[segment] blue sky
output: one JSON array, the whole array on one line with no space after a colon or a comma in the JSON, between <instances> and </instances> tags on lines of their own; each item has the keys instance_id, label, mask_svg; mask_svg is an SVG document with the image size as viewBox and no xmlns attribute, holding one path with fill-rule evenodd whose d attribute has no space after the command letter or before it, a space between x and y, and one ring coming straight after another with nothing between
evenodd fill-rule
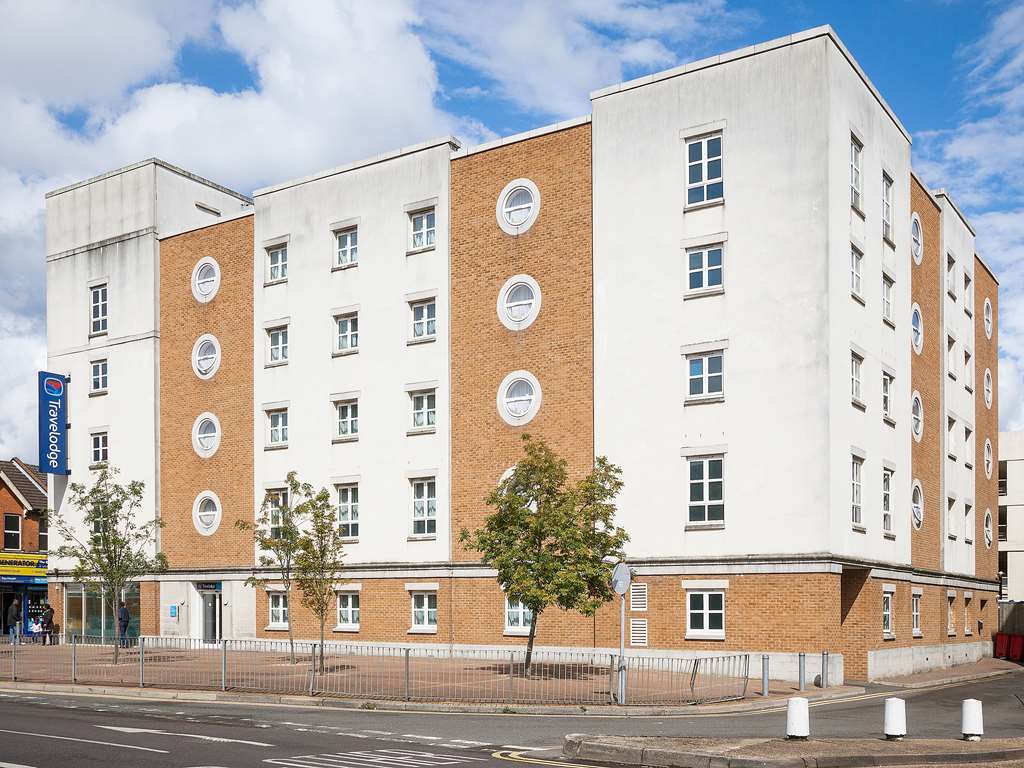
<instances>
[{"instance_id":1,"label":"blue sky","mask_svg":"<svg viewBox=\"0 0 1024 768\"><path fill-rule=\"evenodd\" d=\"M8 279L0 283L0 390L7 394L0 412L0 455L35 457L33 371L45 363L45 285L43 265L43 193L56 187L154 154L246 193L254 188L440 134L453 133L471 144L588 112L588 92L606 85L825 23L832 25L914 137L914 165L929 184L947 187L976 224L979 250L1002 277L1000 390L1003 427L1024 428L1024 181L1017 172L1024 164L1024 0L891 0L882 3L714 0L520 0L512 5L494 0L186 0L182 2L97 0L0 0L0 111L0 265Z\"/></svg>"}]
</instances>

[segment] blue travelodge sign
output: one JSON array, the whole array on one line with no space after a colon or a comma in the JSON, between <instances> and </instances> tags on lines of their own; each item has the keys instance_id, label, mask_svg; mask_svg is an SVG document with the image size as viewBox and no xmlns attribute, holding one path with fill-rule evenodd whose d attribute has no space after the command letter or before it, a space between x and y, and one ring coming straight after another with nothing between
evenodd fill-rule
<instances>
[{"instance_id":1,"label":"blue travelodge sign","mask_svg":"<svg viewBox=\"0 0 1024 768\"><path fill-rule=\"evenodd\" d=\"M67 381L63 375L40 371L38 375L39 449L39 466L42 471L50 474L61 475L69 475L67 452Z\"/></svg>"}]
</instances>

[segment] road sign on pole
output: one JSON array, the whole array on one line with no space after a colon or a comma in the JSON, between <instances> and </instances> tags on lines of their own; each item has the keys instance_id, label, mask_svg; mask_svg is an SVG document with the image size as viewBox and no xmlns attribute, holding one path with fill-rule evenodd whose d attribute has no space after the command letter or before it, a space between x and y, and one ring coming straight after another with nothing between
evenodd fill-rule
<instances>
[{"instance_id":1,"label":"road sign on pole","mask_svg":"<svg viewBox=\"0 0 1024 768\"><path fill-rule=\"evenodd\" d=\"M629 589L631 581L631 573L627 564L623 562L618 562L613 570L612 577L612 588L620 597L620 646L618 676L618 703L621 705L625 704L626 671L626 665L624 653L625 621L625 596Z\"/></svg>"}]
</instances>

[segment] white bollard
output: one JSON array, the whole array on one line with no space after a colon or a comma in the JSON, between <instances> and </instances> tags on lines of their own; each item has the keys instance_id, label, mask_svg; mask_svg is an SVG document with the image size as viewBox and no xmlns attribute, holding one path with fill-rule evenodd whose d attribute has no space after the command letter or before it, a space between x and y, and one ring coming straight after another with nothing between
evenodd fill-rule
<instances>
[{"instance_id":1,"label":"white bollard","mask_svg":"<svg viewBox=\"0 0 1024 768\"><path fill-rule=\"evenodd\" d=\"M983 720L982 701L975 699L967 699L962 701L962 732L964 740L973 741L980 741L984 731L983 726Z\"/></svg>"},{"instance_id":2,"label":"white bollard","mask_svg":"<svg viewBox=\"0 0 1024 768\"><path fill-rule=\"evenodd\" d=\"M788 700L787 711L787 739L807 739L809 736L809 720L808 699L800 697L793 697Z\"/></svg>"},{"instance_id":3,"label":"white bollard","mask_svg":"<svg viewBox=\"0 0 1024 768\"><path fill-rule=\"evenodd\" d=\"M906 735L906 713L905 700L900 698L890 697L885 700L884 717L884 735L887 740L902 740Z\"/></svg>"}]
</instances>

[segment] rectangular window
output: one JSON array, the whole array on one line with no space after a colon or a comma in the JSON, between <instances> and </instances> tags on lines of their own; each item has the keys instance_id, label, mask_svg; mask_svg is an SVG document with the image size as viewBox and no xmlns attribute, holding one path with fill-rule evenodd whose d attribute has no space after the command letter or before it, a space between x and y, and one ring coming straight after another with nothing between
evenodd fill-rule
<instances>
[{"instance_id":1,"label":"rectangular window","mask_svg":"<svg viewBox=\"0 0 1024 768\"><path fill-rule=\"evenodd\" d=\"M948 538L954 540L956 539L955 526L955 508L956 502L955 498L949 497L947 501L946 529Z\"/></svg>"},{"instance_id":2,"label":"rectangular window","mask_svg":"<svg viewBox=\"0 0 1024 768\"><path fill-rule=\"evenodd\" d=\"M288 361L288 329L286 325L268 330L268 360L271 365L285 363Z\"/></svg>"},{"instance_id":3,"label":"rectangular window","mask_svg":"<svg viewBox=\"0 0 1024 768\"><path fill-rule=\"evenodd\" d=\"M358 484L351 484L338 486L338 520L341 537L356 539L359 535L359 491Z\"/></svg>"},{"instance_id":4,"label":"rectangular window","mask_svg":"<svg viewBox=\"0 0 1024 768\"><path fill-rule=\"evenodd\" d=\"M693 457L688 459L689 469L689 491L688 522L697 524L706 523L724 523L724 455L704 457Z\"/></svg>"},{"instance_id":5,"label":"rectangular window","mask_svg":"<svg viewBox=\"0 0 1024 768\"><path fill-rule=\"evenodd\" d=\"M412 319L412 336L413 340L436 338L436 303L434 299L411 303Z\"/></svg>"},{"instance_id":6,"label":"rectangular window","mask_svg":"<svg viewBox=\"0 0 1024 768\"><path fill-rule=\"evenodd\" d=\"M269 622L271 626L280 627L286 627L288 624L288 594L273 592L269 594Z\"/></svg>"},{"instance_id":7,"label":"rectangular window","mask_svg":"<svg viewBox=\"0 0 1024 768\"><path fill-rule=\"evenodd\" d=\"M998 462L998 496L1007 496L1007 460L1002 460Z\"/></svg>"},{"instance_id":8,"label":"rectangular window","mask_svg":"<svg viewBox=\"0 0 1024 768\"><path fill-rule=\"evenodd\" d=\"M288 276L288 259L287 246L269 249L268 252L268 282L272 282L286 280Z\"/></svg>"},{"instance_id":9,"label":"rectangular window","mask_svg":"<svg viewBox=\"0 0 1024 768\"><path fill-rule=\"evenodd\" d=\"M431 247L435 244L435 212L433 208L410 214L411 232L411 246L413 250L417 249Z\"/></svg>"},{"instance_id":10,"label":"rectangular window","mask_svg":"<svg viewBox=\"0 0 1024 768\"><path fill-rule=\"evenodd\" d=\"M268 423L268 445L273 446L284 446L288 444L288 410L286 409L267 411Z\"/></svg>"},{"instance_id":11,"label":"rectangular window","mask_svg":"<svg viewBox=\"0 0 1024 768\"><path fill-rule=\"evenodd\" d=\"M698 399L704 397L713 397L722 395L724 391L724 351L720 350L688 356L688 398Z\"/></svg>"},{"instance_id":12,"label":"rectangular window","mask_svg":"<svg viewBox=\"0 0 1024 768\"><path fill-rule=\"evenodd\" d=\"M38 524L38 550L41 552L48 552L48 520L45 514L40 517Z\"/></svg>"},{"instance_id":13,"label":"rectangular window","mask_svg":"<svg viewBox=\"0 0 1024 768\"><path fill-rule=\"evenodd\" d=\"M965 271L964 276L964 290L963 294L964 300L964 310L969 315L973 315L973 299L972 282L971 278Z\"/></svg>"},{"instance_id":14,"label":"rectangular window","mask_svg":"<svg viewBox=\"0 0 1024 768\"><path fill-rule=\"evenodd\" d=\"M973 469L974 444L972 439L973 435L973 431L970 426L965 425L964 430L963 449L965 466L969 469Z\"/></svg>"},{"instance_id":15,"label":"rectangular window","mask_svg":"<svg viewBox=\"0 0 1024 768\"><path fill-rule=\"evenodd\" d=\"M998 537L998 541L1007 541L1007 505L998 505L998 528L997 533Z\"/></svg>"},{"instance_id":16,"label":"rectangular window","mask_svg":"<svg viewBox=\"0 0 1024 768\"><path fill-rule=\"evenodd\" d=\"M505 632L511 632L528 631L532 625L533 617L533 612L519 601L514 601L506 598L505 603Z\"/></svg>"},{"instance_id":17,"label":"rectangular window","mask_svg":"<svg viewBox=\"0 0 1024 768\"><path fill-rule=\"evenodd\" d=\"M336 431L336 437L343 438L357 436L359 431L358 404L358 400L349 400L336 403L337 426Z\"/></svg>"},{"instance_id":18,"label":"rectangular window","mask_svg":"<svg viewBox=\"0 0 1024 768\"><path fill-rule=\"evenodd\" d=\"M954 613L955 596L947 596L947 634L953 637L956 633Z\"/></svg>"},{"instance_id":19,"label":"rectangular window","mask_svg":"<svg viewBox=\"0 0 1024 768\"><path fill-rule=\"evenodd\" d=\"M358 262L358 229L355 227L336 232L336 266L340 267L354 265Z\"/></svg>"},{"instance_id":20,"label":"rectangular window","mask_svg":"<svg viewBox=\"0 0 1024 768\"><path fill-rule=\"evenodd\" d=\"M956 460L958 455L958 433L957 422L955 417L947 416L947 449L949 458Z\"/></svg>"},{"instance_id":21,"label":"rectangular window","mask_svg":"<svg viewBox=\"0 0 1024 768\"><path fill-rule=\"evenodd\" d=\"M704 137L688 140L686 144L687 158L687 205L694 205L724 199L723 172L723 158L722 133Z\"/></svg>"},{"instance_id":22,"label":"rectangular window","mask_svg":"<svg viewBox=\"0 0 1024 768\"><path fill-rule=\"evenodd\" d=\"M883 174L882 184L883 188L882 211L882 232L885 239L892 242L892 212L893 190L893 181L887 175Z\"/></svg>"},{"instance_id":23,"label":"rectangular window","mask_svg":"<svg viewBox=\"0 0 1024 768\"><path fill-rule=\"evenodd\" d=\"M108 433L104 432L97 432L91 434L92 442L92 464L100 464L108 461Z\"/></svg>"},{"instance_id":24,"label":"rectangular window","mask_svg":"<svg viewBox=\"0 0 1024 768\"><path fill-rule=\"evenodd\" d=\"M973 506L970 504L965 503L964 508L964 540L966 544L972 544L975 527L975 518Z\"/></svg>"},{"instance_id":25,"label":"rectangular window","mask_svg":"<svg viewBox=\"0 0 1024 768\"><path fill-rule=\"evenodd\" d=\"M921 613L920 609L921 603L921 595L914 594L916 595L912 595L912 631L915 636L921 635Z\"/></svg>"},{"instance_id":26,"label":"rectangular window","mask_svg":"<svg viewBox=\"0 0 1024 768\"><path fill-rule=\"evenodd\" d=\"M863 403L862 392L862 378L861 380L863 358L859 355L855 353L851 353L851 397L854 402L859 404Z\"/></svg>"},{"instance_id":27,"label":"rectangular window","mask_svg":"<svg viewBox=\"0 0 1024 768\"><path fill-rule=\"evenodd\" d=\"M21 550L21 516L16 514L4 514L4 550Z\"/></svg>"},{"instance_id":28,"label":"rectangular window","mask_svg":"<svg viewBox=\"0 0 1024 768\"><path fill-rule=\"evenodd\" d=\"M861 170L863 146L855 137L851 136L850 159L850 170L851 204L855 209L861 210L862 186L862 175Z\"/></svg>"},{"instance_id":29,"label":"rectangular window","mask_svg":"<svg viewBox=\"0 0 1024 768\"><path fill-rule=\"evenodd\" d=\"M336 317L335 352L346 352L358 349L359 343L358 313L353 313Z\"/></svg>"},{"instance_id":30,"label":"rectangular window","mask_svg":"<svg viewBox=\"0 0 1024 768\"><path fill-rule=\"evenodd\" d=\"M101 284L90 288L90 335L96 335L106 333L108 329L108 289L106 284Z\"/></svg>"},{"instance_id":31,"label":"rectangular window","mask_svg":"<svg viewBox=\"0 0 1024 768\"><path fill-rule=\"evenodd\" d=\"M883 470L882 493L882 527L884 533L892 533L891 495L893 470L885 469Z\"/></svg>"},{"instance_id":32,"label":"rectangular window","mask_svg":"<svg viewBox=\"0 0 1024 768\"><path fill-rule=\"evenodd\" d=\"M963 375L965 387L969 392L973 392L974 388L974 382L972 358L971 352L965 349L964 352Z\"/></svg>"},{"instance_id":33,"label":"rectangular window","mask_svg":"<svg viewBox=\"0 0 1024 768\"><path fill-rule=\"evenodd\" d=\"M957 377L957 372L960 367L956 352L956 342L953 337L947 335L947 373L954 381Z\"/></svg>"},{"instance_id":34,"label":"rectangular window","mask_svg":"<svg viewBox=\"0 0 1024 768\"><path fill-rule=\"evenodd\" d=\"M851 246L851 292L857 297L862 297L862 276L863 254L855 247Z\"/></svg>"},{"instance_id":35,"label":"rectangular window","mask_svg":"<svg viewBox=\"0 0 1024 768\"><path fill-rule=\"evenodd\" d=\"M947 254L947 261L946 280L947 290L950 296L955 300L957 297L956 272L956 263L955 259L951 254Z\"/></svg>"},{"instance_id":36,"label":"rectangular window","mask_svg":"<svg viewBox=\"0 0 1024 768\"><path fill-rule=\"evenodd\" d=\"M893 595L889 592L884 592L882 598L882 625L883 635L891 637L894 633L892 619L892 601Z\"/></svg>"},{"instance_id":37,"label":"rectangular window","mask_svg":"<svg viewBox=\"0 0 1024 768\"><path fill-rule=\"evenodd\" d=\"M648 644L648 623L647 619L643 619L631 618L629 625L629 641L631 646L636 647L646 647Z\"/></svg>"},{"instance_id":38,"label":"rectangular window","mask_svg":"<svg viewBox=\"0 0 1024 768\"><path fill-rule=\"evenodd\" d=\"M724 638L725 634L724 618L725 614L725 593L721 591L688 591L687 596L687 629L686 636L694 638Z\"/></svg>"},{"instance_id":39,"label":"rectangular window","mask_svg":"<svg viewBox=\"0 0 1024 768\"><path fill-rule=\"evenodd\" d=\"M414 628L418 627L433 628L437 628L437 596L435 592L412 593L412 625Z\"/></svg>"},{"instance_id":40,"label":"rectangular window","mask_svg":"<svg viewBox=\"0 0 1024 768\"><path fill-rule=\"evenodd\" d=\"M436 535L436 484L435 479L431 477L412 481L413 497L413 535Z\"/></svg>"},{"instance_id":41,"label":"rectangular window","mask_svg":"<svg viewBox=\"0 0 1024 768\"><path fill-rule=\"evenodd\" d=\"M882 282L882 306L883 320L890 324L894 324L893 317L893 301L894 281L888 275L883 275Z\"/></svg>"},{"instance_id":42,"label":"rectangular window","mask_svg":"<svg viewBox=\"0 0 1024 768\"><path fill-rule=\"evenodd\" d=\"M108 360L102 360L92 361L91 368L90 391L94 393L106 392L108 388Z\"/></svg>"},{"instance_id":43,"label":"rectangular window","mask_svg":"<svg viewBox=\"0 0 1024 768\"><path fill-rule=\"evenodd\" d=\"M434 427L436 420L436 395L434 389L429 391L417 392L411 393L412 413L412 425L413 429L424 429Z\"/></svg>"},{"instance_id":44,"label":"rectangular window","mask_svg":"<svg viewBox=\"0 0 1024 768\"><path fill-rule=\"evenodd\" d=\"M853 455L851 465L851 513L852 523L856 526L862 525L862 481L863 459Z\"/></svg>"},{"instance_id":45,"label":"rectangular window","mask_svg":"<svg viewBox=\"0 0 1024 768\"><path fill-rule=\"evenodd\" d=\"M630 604L629 610L636 612L648 611L648 584L636 582L630 586L629 596Z\"/></svg>"},{"instance_id":46,"label":"rectangular window","mask_svg":"<svg viewBox=\"0 0 1024 768\"><path fill-rule=\"evenodd\" d=\"M972 628L970 620L970 607L973 599L965 595L964 600L964 635L968 636L972 634Z\"/></svg>"},{"instance_id":47,"label":"rectangular window","mask_svg":"<svg viewBox=\"0 0 1024 768\"><path fill-rule=\"evenodd\" d=\"M341 592L337 594L337 624L339 628L352 629L359 629L360 620L359 593L355 592Z\"/></svg>"},{"instance_id":48,"label":"rectangular window","mask_svg":"<svg viewBox=\"0 0 1024 768\"><path fill-rule=\"evenodd\" d=\"M894 377L886 372L882 372L882 417L889 421L893 421L892 412L892 400L894 392Z\"/></svg>"},{"instance_id":49,"label":"rectangular window","mask_svg":"<svg viewBox=\"0 0 1024 768\"><path fill-rule=\"evenodd\" d=\"M287 488L269 489L266 497L269 510L269 537L275 539L281 538L282 533L282 528L284 521L284 517L289 505L288 498L289 492Z\"/></svg>"},{"instance_id":50,"label":"rectangular window","mask_svg":"<svg viewBox=\"0 0 1024 768\"><path fill-rule=\"evenodd\" d=\"M688 269L688 290L694 292L723 287L723 244L716 245L687 251Z\"/></svg>"}]
</instances>

